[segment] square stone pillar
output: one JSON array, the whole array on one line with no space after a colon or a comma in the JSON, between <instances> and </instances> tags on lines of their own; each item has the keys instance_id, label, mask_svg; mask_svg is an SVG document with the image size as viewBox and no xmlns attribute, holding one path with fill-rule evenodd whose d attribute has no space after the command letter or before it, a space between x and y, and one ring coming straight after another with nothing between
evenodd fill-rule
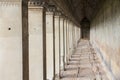
<instances>
[{"instance_id":1,"label":"square stone pillar","mask_svg":"<svg viewBox=\"0 0 120 80\"><path fill-rule=\"evenodd\" d=\"M59 73L60 67L60 29L59 31L60 27L60 18L59 13L56 12L56 15L54 17L54 21L55 27L54 25L55 31L55 71L56 77L60 77L59 76L60 71Z\"/></svg>"},{"instance_id":2,"label":"square stone pillar","mask_svg":"<svg viewBox=\"0 0 120 80\"><path fill-rule=\"evenodd\" d=\"M37 4L35 5L36 4L31 4L35 2L30 2L29 9L29 80L45 80L46 78L46 65L45 67L46 63L46 50L45 52L46 48L46 35L45 16L46 16L44 7L41 6ZM42 2L37 2L40 4L42 4ZM37 3L36 1L35 3Z\"/></svg>"},{"instance_id":3,"label":"square stone pillar","mask_svg":"<svg viewBox=\"0 0 120 80\"><path fill-rule=\"evenodd\" d=\"M70 57L73 51L73 39L72 35L73 37L72 30L72 26L73 28L72 21L70 21L69 24L70 24L69 29L69 51Z\"/></svg>"},{"instance_id":4,"label":"square stone pillar","mask_svg":"<svg viewBox=\"0 0 120 80\"><path fill-rule=\"evenodd\" d=\"M64 40L64 36L63 38L64 32L63 33L64 23L64 19L61 15L60 20L60 70L64 70L64 49L63 45L64 43L63 44Z\"/></svg>"},{"instance_id":5,"label":"square stone pillar","mask_svg":"<svg viewBox=\"0 0 120 80\"><path fill-rule=\"evenodd\" d=\"M78 36L77 30L77 26L75 26L75 44L77 48L77 45L78 37L77 34Z\"/></svg>"},{"instance_id":6,"label":"square stone pillar","mask_svg":"<svg viewBox=\"0 0 120 80\"><path fill-rule=\"evenodd\" d=\"M66 61L67 53L67 19L65 17L64 22L64 37L63 35L64 39L64 44L63 42L64 46L63 44L64 50L64 65L65 67L65 63L68 61Z\"/></svg>"},{"instance_id":7,"label":"square stone pillar","mask_svg":"<svg viewBox=\"0 0 120 80\"><path fill-rule=\"evenodd\" d=\"M28 13L27 15L28 8L27 1L17 0L0 0L0 16L1 14L0 21L0 80L29 80L29 76L28 57Z\"/></svg>"},{"instance_id":8,"label":"square stone pillar","mask_svg":"<svg viewBox=\"0 0 120 80\"><path fill-rule=\"evenodd\" d=\"M69 50L70 46L69 42L70 44L69 40L70 42L69 37L69 27L70 29L69 25L70 27L69 20L67 20L67 27L66 25L67 29L66 28L67 32L67 37L66 35L67 39L66 37L67 44L66 42L67 51L66 58L68 64L69 58Z\"/></svg>"},{"instance_id":9,"label":"square stone pillar","mask_svg":"<svg viewBox=\"0 0 120 80\"><path fill-rule=\"evenodd\" d=\"M78 46L78 42L79 36L78 27L76 25L76 43Z\"/></svg>"},{"instance_id":10,"label":"square stone pillar","mask_svg":"<svg viewBox=\"0 0 120 80\"><path fill-rule=\"evenodd\" d=\"M73 30L72 28L73 34L73 48L75 51L76 47L75 36L75 24L73 24Z\"/></svg>"},{"instance_id":11,"label":"square stone pillar","mask_svg":"<svg viewBox=\"0 0 120 80\"><path fill-rule=\"evenodd\" d=\"M55 57L54 49L55 51L54 46L54 13L51 11L47 11L46 14L46 46L47 50L46 48L47 52L47 78L48 80L52 80L54 77L55 72L54 74L55 71L53 70L55 70L54 61L55 60L54 57L55 59L54 55Z\"/></svg>"},{"instance_id":12,"label":"square stone pillar","mask_svg":"<svg viewBox=\"0 0 120 80\"><path fill-rule=\"evenodd\" d=\"M80 28L78 26L78 41L80 38Z\"/></svg>"},{"instance_id":13,"label":"square stone pillar","mask_svg":"<svg viewBox=\"0 0 120 80\"><path fill-rule=\"evenodd\" d=\"M72 40L72 54L73 54L75 49L74 42L74 23L72 21L72 36L71 34Z\"/></svg>"},{"instance_id":14,"label":"square stone pillar","mask_svg":"<svg viewBox=\"0 0 120 80\"><path fill-rule=\"evenodd\" d=\"M79 39L81 39L81 28L79 26Z\"/></svg>"}]
</instances>

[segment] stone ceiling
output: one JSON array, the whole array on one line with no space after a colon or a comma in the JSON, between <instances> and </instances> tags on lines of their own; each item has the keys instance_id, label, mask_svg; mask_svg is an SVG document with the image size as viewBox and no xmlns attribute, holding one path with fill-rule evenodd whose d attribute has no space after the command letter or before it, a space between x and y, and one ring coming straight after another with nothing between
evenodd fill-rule
<instances>
[{"instance_id":1,"label":"stone ceiling","mask_svg":"<svg viewBox=\"0 0 120 80\"><path fill-rule=\"evenodd\" d=\"M81 19L83 19L85 17L89 19L90 21L92 19L93 15L94 14L96 9L98 9L98 5L101 0L69 0L70 2L69 3L71 6L71 10L73 13L71 14L74 14L77 19L77 20L81 21Z\"/></svg>"},{"instance_id":2,"label":"stone ceiling","mask_svg":"<svg viewBox=\"0 0 120 80\"><path fill-rule=\"evenodd\" d=\"M87 19L91 21L93 17L94 17L96 13L99 9L103 3L104 2L106 1L104 0L52 0L60 6L58 7L61 7L65 12L68 8L68 13L72 13L71 14L79 23L84 17L89 18Z\"/></svg>"},{"instance_id":3,"label":"stone ceiling","mask_svg":"<svg viewBox=\"0 0 120 80\"><path fill-rule=\"evenodd\" d=\"M79 24L84 17L85 19L85 17L90 21L93 19L96 13L96 11L97 13L99 9L105 1L106 0L29 0L32 1L47 1L52 2L60 8L66 15L67 16L69 16L73 21L78 23Z\"/></svg>"}]
</instances>

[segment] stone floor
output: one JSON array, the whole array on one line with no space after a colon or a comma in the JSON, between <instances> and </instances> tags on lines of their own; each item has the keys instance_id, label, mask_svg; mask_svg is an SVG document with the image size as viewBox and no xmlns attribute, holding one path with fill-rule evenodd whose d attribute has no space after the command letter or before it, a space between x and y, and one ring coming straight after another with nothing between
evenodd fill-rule
<instances>
[{"instance_id":1,"label":"stone floor","mask_svg":"<svg viewBox=\"0 0 120 80\"><path fill-rule=\"evenodd\" d=\"M71 55L71 58L70 58L68 63L65 67L65 71L61 71L61 79L59 80L108 80L108 79L105 72L104 71L100 61L95 52L93 48L90 46L89 41L85 40L82 40L79 44L77 49L76 49L75 53Z\"/></svg>"}]
</instances>

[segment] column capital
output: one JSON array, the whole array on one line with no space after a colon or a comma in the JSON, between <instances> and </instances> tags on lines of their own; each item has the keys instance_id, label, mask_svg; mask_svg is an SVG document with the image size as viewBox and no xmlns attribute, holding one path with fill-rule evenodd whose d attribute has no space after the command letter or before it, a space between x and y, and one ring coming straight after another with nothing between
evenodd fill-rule
<instances>
[{"instance_id":1,"label":"column capital","mask_svg":"<svg viewBox=\"0 0 120 80\"><path fill-rule=\"evenodd\" d=\"M57 7L53 4L48 3L46 7L46 14L49 15L55 15L56 8Z\"/></svg>"},{"instance_id":2,"label":"column capital","mask_svg":"<svg viewBox=\"0 0 120 80\"><path fill-rule=\"evenodd\" d=\"M69 19L65 16L64 15L64 20L68 21L67 20Z\"/></svg>"},{"instance_id":3,"label":"column capital","mask_svg":"<svg viewBox=\"0 0 120 80\"><path fill-rule=\"evenodd\" d=\"M62 12L60 16L60 17L64 19L67 18Z\"/></svg>"},{"instance_id":4,"label":"column capital","mask_svg":"<svg viewBox=\"0 0 120 80\"><path fill-rule=\"evenodd\" d=\"M61 16L63 14L61 12L56 10L55 12L55 16Z\"/></svg>"},{"instance_id":5,"label":"column capital","mask_svg":"<svg viewBox=\"0 0 120 80\"><path fill-rule=\"evenodd\" d=\"M30 0L28 3L28 6L31 7L47 7L47 2L46 1L38 0L39 1L34 0Z\"/></svg>"},{"instance_id":6,"label":"column capital","mask_svg":"<svg viewBox=\"0 0 120 80\"><path fill-rule=\"evenodd\" d=\"M48 4L46 8L47 12L55 12L56 10L56 6L51 4Z\"/></svg>"}]
</instances>

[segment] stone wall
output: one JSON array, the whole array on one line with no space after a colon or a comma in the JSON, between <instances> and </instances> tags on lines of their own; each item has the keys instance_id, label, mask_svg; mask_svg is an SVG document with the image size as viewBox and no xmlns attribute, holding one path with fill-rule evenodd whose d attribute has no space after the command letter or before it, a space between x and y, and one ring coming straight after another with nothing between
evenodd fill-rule
<instances>
[{"instance_id":1,"label":"stone wall","mask_svg":"<svg viewBox=\"0 0 120 80\"><path fill-rule=\"evenodd\" d=\"M97 51L99 51L100 54L105 66L106 66L108 71L109 71L111 80L120 80L120 58L119 60L120 56L120 41L119 43L120 39L120 0L106 0L106 1L99 11L94 19L91 23L90 36L91 43L93 44Z\"/></svg>"},{"instance_id":2,"label":"stone wall","mask_svg":"<svg viewBox=\"0 0 120 80\"><path fill-rule=\"evenodd\" d=\"M0 80L22 80L22 72L23 74L22 69L22 26L21 22L22 24L21 10L22 6L21 8L21 2L17 1L18 0L14 1L10 1L8 2L6 1L0 0L0 16L1 14L0 21L0 73L1 71L0 76Z\"/></svg>"}]
</instances>

